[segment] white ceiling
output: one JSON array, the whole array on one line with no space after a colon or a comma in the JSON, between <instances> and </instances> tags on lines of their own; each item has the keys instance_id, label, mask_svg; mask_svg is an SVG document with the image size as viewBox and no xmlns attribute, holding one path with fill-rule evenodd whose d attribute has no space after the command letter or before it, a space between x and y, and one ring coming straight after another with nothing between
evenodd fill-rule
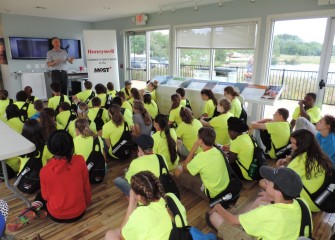
<instances>
[{"instance_id":1,"label":"white ceiling","mask_svg":"<svg viewBox=\"0 0 335 240\"><path fill-rule=\"evenodd\" d=\"M5 13L21 15L55 18L93 22L102 20L113 19L131 16L142 13L159 13L160 10L165 11L171 11L173 8L178 9L188 7L194 7L196 3L198 6L216 3L227 2L227 0L0 0L0 13Z\"/></svg>"}]
</instances>

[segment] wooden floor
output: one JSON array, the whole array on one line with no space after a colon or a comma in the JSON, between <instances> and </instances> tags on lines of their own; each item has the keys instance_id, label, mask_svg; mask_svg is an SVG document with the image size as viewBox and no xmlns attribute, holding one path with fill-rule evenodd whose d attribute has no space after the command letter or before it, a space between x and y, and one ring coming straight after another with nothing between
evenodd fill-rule
<instances>
[{"instance_id":1,"label":"wooden floor","mask_svg":"<svg viewBox=\"0 0 335 240\"><path fill-rule=\"evenodd\" d=\"M66 224L62 224L56 223L48 218L44 220L34 220L20 231L13 234L17 239L34 239L38 233L41 237L44 240L60 239L64 240L66 239L75 240L79 239L92 240L104 239L106 231L120 226L125 214L127 206L127 200L114 185L113 181L117 176L121 176L124 168L128 167L130 161L124 162L109 162L109 171L103 183L99 185L92 185L92 204L88 209L83 219L76 223ZM210 232L211 230L206 224L204 218L205 213L209 208L208 202L198 197L185 189L181 189L182 202L187 210L189 224L196 227L204 232ZM331 227L335 220L335 214L327 214L322 212L313 216L314 224L314 237L318 240L328 240L331 233ZM256 197L259 190L258 186L256 182L244 182L243 191L235 207L231 208L231 212L238 213L253 201ZM25 206L21 200L17 199L8 202L10 207L9 222L13 220ZM3 198L9 193L5 187L4 183L0 183L0 197ZM28 196L31 201L35 196Z\"/></svg>"}]
</instances>

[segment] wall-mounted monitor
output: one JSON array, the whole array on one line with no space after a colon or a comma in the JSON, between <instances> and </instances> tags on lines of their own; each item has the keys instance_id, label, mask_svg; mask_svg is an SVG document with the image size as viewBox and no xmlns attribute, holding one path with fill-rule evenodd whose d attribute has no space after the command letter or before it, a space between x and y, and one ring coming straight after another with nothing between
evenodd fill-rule
<instances>
[{"instance_id":1,"label":"wall-mounted monitor","mask_svg":"<svg viewBox=\"0 0 335 240\"><path fill-rule=\"evenodd\" d=\"M37 38L15 37L9 37L10 46L12 59L46 59L47 52L49 49L49 39L47 38Z\"/></svg>"},{"instance_id":2,"label":"wall-mounted monitor","mask_svg":"<svg viewBox=\"0 0 335 240\"><path fill-rule=\"evenodd\" d=\"M42 38L20 37L9 37L10 47L11 51L12 59L25 59L29 60L34 59L46 59L47 53L49 50L53 48L51 43L51 39L47 38ZM61 48L68 52L69 57L73 57L76 59L81 59L81 45L80 40L72 39L60 39L61 43Z\"/></svg>"},{"instance_id":3,"label":"wall-mounted monitor","mask_svg":"<svg viewBox=\"0 0 335 240\"><path fill-rule=\"evenodd\" d=\"M76 59L80 59L81 57L81 47L80 40L72 39L60 39L61 43L61 48L67 51L69 57L73 57ZM50 50L51 49L53 48L51 44Z\"/></svg>"}]
</instances>

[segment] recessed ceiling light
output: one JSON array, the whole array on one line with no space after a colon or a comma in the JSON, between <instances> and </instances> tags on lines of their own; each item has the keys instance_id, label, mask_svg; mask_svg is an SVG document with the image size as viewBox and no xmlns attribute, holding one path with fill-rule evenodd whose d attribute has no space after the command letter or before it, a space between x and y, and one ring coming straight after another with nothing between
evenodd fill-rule
<instances>
[{"instance_id":1,"label":"recessed ceiling light","mask_svg":"<svg viewBox=\"0 0 335 240\"><path fill-rule=\"evenodd\" d=\"M39 9L46 10L48 8L41 6L37 6L34 8Z\"/></svg>"},{"instance_id":2,"label":"recessed ceiling light","mask_svg":"<svg viewBox=\"0 0 335 240\"><path fill-rule=\"evenodd\" d=\"M112 8L108 6L104 6L103 9L108 10L110 10Z\"/></svg>"}]
</instances>

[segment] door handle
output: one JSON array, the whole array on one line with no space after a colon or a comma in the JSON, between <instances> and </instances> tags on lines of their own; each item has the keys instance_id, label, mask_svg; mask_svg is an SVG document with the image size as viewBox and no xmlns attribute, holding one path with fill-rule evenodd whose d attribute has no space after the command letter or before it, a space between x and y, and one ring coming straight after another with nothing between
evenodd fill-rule
<instances>
[{"instance_id":1,"label":"door handle","mask_svg":"<svg viewBox=\"0 0 335 240\"><path fill-rule=\"evenodd\" d=\"M323 79L321 79L319 83L319 86L320 90L324 88L322 87L326 87L324 86L326 85Z\"/></svg>"}]
</instances>

